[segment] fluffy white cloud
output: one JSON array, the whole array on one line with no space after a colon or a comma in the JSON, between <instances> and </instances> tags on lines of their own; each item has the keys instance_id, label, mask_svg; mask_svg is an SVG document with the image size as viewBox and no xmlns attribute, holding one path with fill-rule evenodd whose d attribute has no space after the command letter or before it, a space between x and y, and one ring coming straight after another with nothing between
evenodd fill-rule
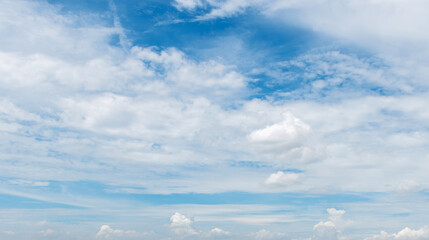
<instances>
[{"instance_id":1,"label":"fluffy white cloud","mask_svg":"<svg viewBox=\"0 0 429 240\"><path fill-rule=\"evenodd\" d=\"M193 221L188 218L184 215L177 212L170 217L170 228L174 234L178 237L188 239L225 239L230 237L231 233L216 227L207 232L196 230L192 225Z\"/></svg>"},{"instance_id":2,"label":"fluffy white cloud","mask_svg":"<svg viewBox=\"0 0 429 240\"><path fill-rule=\"evenodd\" d=\"M252 131L248 137L249 141L254 145L256 150L259 150L269 158L275 161L281 162L285 161L306 162L313 161L323 153L323 147L314 141L317 137L311 134L310 126L299 119L289 112L283 113L283 121L272 125L266 126L265 128Z\"/></svg>"},{"instance_id":3,"label":"fluffy white cloud","mask_svg":"<svg viewBox=\"0 0 429 240\"><path fill-rule=\"evenodd\" d=\"M123 231L121 230L115 230L111 228L111 227L107 225L102 225L98 233L96 235L97 238L108 238L112 235L122 235L123 233Z\"/></svg>"},{"instance_id":4,"label":"fluffy white cloud","mask_svg":"<svg viewBox=\"0 0 429 240\"><path fill-rule=\"evenodd\" d=\"M328 208L327 211L329 215L330 220L335 222L336 221L340 220L342 217L346 212L345 210L338 210L334 208Z\"/></svg>"},{"instance_id":5,"label":"fluffy white cloud","mask_svg":"<svg viewBox=\"0 0 429 240\"><path fill-rule=\"evenodd\" d=\"M192 225L192 221L190 219L183 215L177 212L169 218L171 222L170 227L173 232L178 235L194 235L199 233L190 225Z\"/></svg>"},{"instance_id":6,"label":"fluffy white cloud","mask_svg":"<svg viewBox=\"0 0 429 240\"><path fill-rule=\"evenodd\" d=\"M334 223L330 221L325 221L327 222L320 222L313 227L314 234L313 235L312 240L337 240L338 238L338 233Z\"/></svg>"},{"instance_id":7,"label":"fluffy white cloud","mask_svg":"<svg viewBox=\"0 0 429 240\"><path fill-rule=\"evenodd\" d=\"M313 226L313 235L311 239L312 240L333 240L344 239L344 236L341 236L339 228L345 227L344 226L345 221L341 217L347 212L344 210L338 210L334 208L329 208L326 210L329 215L329 221L322 221Z\"/></svg>"},{"instance_id":8,"label":"fluffy white cloud","mask_svg":"<svg viewBox=\"0 0 429 240\"><path fill-rule=\"evenodd\" d=\"M365 240L425 240L429 239L429 227L425 226L417 230L414 230L407 227L397 233L391 234L386 233L388 232L383 231L379 232L381 233L368 238L365 238Z\"/></svg>"},{"instance_id":9,"label":"fluffy white cloud","mask_svg":"<svg viewBox=\"0 0 429 240\"><path fill-rule=\"evenodd\" d=\"M219 228L214 228L210 230L208 234L211 235L217 236L219 235L223 236L221 235L230 235L230 233Z\"/></svg>"},{"instance_id":10,"label":"fluffy white cloud","mask_svg":"<svg viewBox=\"0 0 429 240\"><path fill-rule=\"evenodd\" d=\"M171 223L171 227L189 227L191 225L192 221L185 216L177 212L173 215L172 215L170 219Z\"/></svg>"},{"instance_id":11,"label":"fluffy white cloud","mask_svg":"<svg viewBox=\"0 0 429 240\"><path fill-rule=\"evenodd\" d=\"M310 127L299 119L294 116L290 113L286 113L282 116L284 116L284 121L267 127L263 129L253 131L249 136L250 141L256 142L275 143L283 143L287 144L291 143L293 145L293 143L308 134Z\"/></svg>"},{"instance_id":12,"label":"fluffy white cloud","mask_svg":"<svg viewBox=\"0 0 429 240\"><path fill-rule=\"evenodd\" d=\"M219 228L214 228L209 231L205 233L200 234L200 239L231 239L231 233L227 231L225 231Z\"/></svg>"}]
</instances>

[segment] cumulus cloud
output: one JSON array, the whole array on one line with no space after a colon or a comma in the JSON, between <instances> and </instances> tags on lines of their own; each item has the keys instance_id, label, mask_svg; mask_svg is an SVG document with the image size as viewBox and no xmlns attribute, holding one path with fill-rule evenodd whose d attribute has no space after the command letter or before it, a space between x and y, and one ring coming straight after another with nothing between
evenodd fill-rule
<instances>
[{"instance_id":1,"label":"cumulus cloud","mask_svg":"<svg viewBox=\"0 0 429 240\"><path fill-rule=\"evenodd\" d=\"M313 226L313 235L311 239L314 240L334 240L343 239L344 237L345 236L341 236L341 233L339 229L344 227L344 222L345 222L342 218L342 216L347 212L344 210L338 210L334 208L329 208L326 210L329 215L329 220L327 221L322 221Z\"/></svg>"},{"instance_id":2,"label":"cumulus cloud","mask_svg":"<svg viewBox=\"0 0 429 240\"><path fill-rule=\"evenodd\" d=\"M214 236L221 236L230 235L230 233L219 228L215 228L211 229L208 233L209 235Z\"/></svg>"},{"instance_id":3,"label":"cumulus cloud","mask_svg":"<svg viewBox=\"0 0 429 240\"><path fill-rule=\"evenodd\" d=\"M141 237L145 235L146 234L139 233L133 230L124 231L124 230L117 229L113 229L108 225L102 225L96 235L96 238L99 239L109 239L117 237Z\"/></svg>"},{"instance_id":4,"label":"cumulus cloud","mask_svg":"<svg viewBox=\"0 0 429 240\"><path fill-rule=\"evenodd\" d=\"M231 233L222 229L216 227L206 232L195 229L192 225L193 221L184 215L177 212L169 218L171 222L169 227L174 234L178 237L188 239L229 239Z\"/></svg>"},{"instance_id":5,"label":"cumulus cloud","mask_svg":"<svg viewBox=\"0 0 429 240\"><path fill-rule=\"evenodd\" d=\"M304 136L310 131L310 127L299 119L294 116L290 113L286 113L282 116L284 117L284 121L264 128L259 130L256 130L251 133L249 137L250 141L256 142L277 143L277 142L292 143L298 140Z\"/></svg>"},{"instance_id":6,"label":"cumulus cloud","mask_svg":"<svg viewBox=\"0 0 429 240\"><path fill-rule=\"evenodd\" d=\"M307 162L315 160L320 154L323 154L323 147L313 141L317 138L311 135L311 127L296 117L290 112L283 113L283 121L272 125L267 126L264 128L252 131L248 136L249 141L254 144L254 146L270 158L282 161L288 161Z\"/></svg>"},{"instance_id":7,"label":"cumulus cloud","mask_svg":"<svg viewBox=\"0 0 429 240\"><path fill-rule=\"evenodd\" d=\"M192 225L192 221L184 215L181 214L177 212L169 218L171 222L170 227L173 232L178 235L194 235L198 233L191 225Z\"/></svg>"},{"instance_id":8,"label":"cumulus cloud","mask_svg":"<svg viewBox=\"0 0 429 240\"><path fill-rule=\"evenodd\" d=\"M185 216L177 212L175 214L171 216L170 220L171 222L171 226L174 227L184 227L182 226L189 227L191 225L192 221Z\"/></svg>"},{"instance_id":9,"label":"cumulus cloud","mask_svg":"<svg viewBox=\"0 0 429 240\"><path fill-rule=\"evenodd\" d=\"M115 230L111 228L107 225L102 225L98 233L96 235L97 238L108 238L112 235L122 235L123 233L123 231L121 230Z\"/></svg>"},{"instance_id":10,"label":"cumulus cloud","mask_svg":"<svg viewBox=\"0 0 429 240\"><path fill-rule=\"evenodd\" d=\"M313 227L314 234L313 235L312 240L337 240L338 238L338 232L336 228L334 223L330 221L325 221L327 222L320 222Z\"/></svg>"},{"instance_id":11,"label":"cumulus cloud","mask_svg":"<svg viewBox=\"0 0 429 240\"><path fill-rule=\"evenodd\" d=\"M344 210L338 210L334 208L328 208L327 211L329 215L329 218L330 220L335 222L336 221L341 220L342 216L347 212Z\"/></svg>"},{"instance_id":12,"label":"cumulus cloud","mask_svg":"<svg viewBox=\"0 0 429 240\"><path fill-rule=\"evenodd\" d=\"M414 230L407 227L397 233L389 234L385 231L381 231L380 234L372 236L372 237L365 238L365 240L424 240L429 239L429 227L425 226L417 230Z\"/></svg>"},{"instance_id":13,"label":"cumulus cloud","mask_svg":"<svg viewBox=\"0 0 429 240\"><path fill-rule=\"evenodd\" d=\"M231 239L231 235L233 235L229 232L219 228L214 228L210 230L211 231L200 233L199 235L199 239Z\"/></svg>"}]
</instances>

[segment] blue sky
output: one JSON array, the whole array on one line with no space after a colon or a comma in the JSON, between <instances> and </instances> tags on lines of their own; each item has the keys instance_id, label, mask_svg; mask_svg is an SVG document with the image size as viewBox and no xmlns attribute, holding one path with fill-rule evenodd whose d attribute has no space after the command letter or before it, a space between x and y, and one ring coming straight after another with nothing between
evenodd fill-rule
<instances>
[{"instance_id":1,"label":"blue sky","mask_svg":"<svg viewBox=\"0 0 429 240\"><path fill-rule=\"evenodd\" d=\"M420 0L302 0L132 0L0 0L0 204L0 239L118 239L178 239L382 240L429 240L428 203L429 136L428 93L429 64L428 3Z\"/></svg>"}]
</instances>

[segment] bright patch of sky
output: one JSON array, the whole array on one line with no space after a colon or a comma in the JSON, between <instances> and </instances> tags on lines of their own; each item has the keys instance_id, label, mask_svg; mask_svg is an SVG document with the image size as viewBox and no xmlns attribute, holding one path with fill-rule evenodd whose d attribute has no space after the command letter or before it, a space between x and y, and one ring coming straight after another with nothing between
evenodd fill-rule
<instances>
[{"instance_id":1,"label":"bright patch of sky","mask_svg":"<svg viewBox=\"0 0 429 240\"><path fill-rule=\"evenodd\" d=\"M397 239L418 240L429 239L428 181L429 155L429 61L429 3L422 0L303 0L159 0L137 1L115 0L0 0L0 196L0 239L256 239L335 240L352 239Z\"/></svg>"}]
</instances>

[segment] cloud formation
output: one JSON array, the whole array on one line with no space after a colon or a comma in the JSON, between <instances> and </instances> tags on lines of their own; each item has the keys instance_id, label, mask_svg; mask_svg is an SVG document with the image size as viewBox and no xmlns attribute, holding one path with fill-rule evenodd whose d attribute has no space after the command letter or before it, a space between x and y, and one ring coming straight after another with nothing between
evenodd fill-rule
<instances>
[{"instance_id":1,"label":"cloud formation","mask_svg":"<svg viewBox=\"0 0 429 240\"><path fill-rule=\"evenodd\" d=\"M381 231L380 234L367 238L364 239L367 240L420 240L429 239L429 228L425 226L417 230L414 230L407 227L403 229L397 233L389 234L385 231Z\"/></svg>"},{"instance_id":2,"label":"cloud formation","mask_svg":"<svg viewBox=\"0 0 429 240\"><path fill-rule=\"evenodd\" d=\"M67 235L65 222L78 222L86 227L87 219L111 218L116 214L140 227L140 219L160 226L166 237L187 238L242 239L246 237L258 239L283 239L289 237L270 228L269 224L289 224L306 230L313 239L340 239L352 222L343 219L344 210L328 209L329 218L321 222L318 210L301 215L288 212L299 204L320 207L304 197L314 200L313 194L338 194L349 206L365 208L375 192L388 195L384 200L392 204L371 214L379 216L377 228L387 220L403 227L410 219L421 224L419 217L424 191L428 187L429 111L428 99L427 36L427 2L417 0L403 1L349 1L176 0L174 16L193 16L187 19L213 21L197 22L177 21L187 26L216 24L218 19L256 12L252 17L268 18L286 30L290 24L308 30L321 38L326 34L335 38L330 46L305 50L297 56L273 57L271 63L262 63L248 71L215 57L200 58L187 49L176 46L135 45L126 35L129 30L122 27L114 2L110 0L109 12L101 14L67 11L46 1L0 0L0 36L7 36L0 39L0 127L1 193L12 207L2 211L3 216L16 216L5 220L5 224L19 222L23 216L30 218L25 222L39 222L45 207L60 206L63 211L51 211L52 219L62 219L61 224L27 230L41 238ZM145 200L158 197L169 203L170 196L188 198L175 201L212 203L207 194L219 194L231 199L216 198L214 202L240 202L240 197L252 195L258 203L271 199L267 192L286 192L300 200L286 205L268 204L261 206L223 206L216 208L228 217L214 213L197 223L179 212L167 219L176 205L165 210L147 210ZM143 233L112 228L117 225L109 220L109 225L97 222L94 231L87 230L94 238L140 238ZM396 233L381 232L372 239L427 239L427 228L415 230L408 228ZM416 196L412 206L393 207L405 203L400 197L405 193ZM6 224L2 235L13 232L16 239L29 239ZM162 13L145 5L139 14ZM241 235L235 235L233 227L251 229ZM210 29L228 29L228 20ZM193 208L203 211L216 207L209 204ZM19 206L36 206L44 209L16 209L15 204ZM337 44L337 40L355 44L349 48ZM129 197L128 209L118 209ZM336 195L324 198L337 203ZM348 199L340 194L357 193ZM152 223L152 219L166 219L161 223ZM232 29L221 34L236 34ZM263 44L255 46L242 46L259 49Z\"/></svg>"},{"instance_id":3,"label":"cloud formation","mask_svg":"<svg viewBox=\"0 0 429 240\"><path fill-rule=\"evenodd\" d=\"M175 214L171 216L170 220L171 222L170 227L174 233L178 235L182 235L186 236L189 235L194 235L198 232L191 227L192 222L190 219L183 215L177 212Z\"/></svg>"},{"instance_id":4,"label":"cloud formation","mask_svg":"<svg viewBox=\"0 0 429 240\"><path fill-rule=\"evenodd\" d=\"M295 117L290 113L286 113L282 116L284 116L284 121L267 127L263 129L257 130L252 132L249 137L251 141L256 142L265 142L270 143L283 142L288 143L300 140L298 139L306 135L310 131L310 127L299 119Z\"/></svg>"}]
</instances>

